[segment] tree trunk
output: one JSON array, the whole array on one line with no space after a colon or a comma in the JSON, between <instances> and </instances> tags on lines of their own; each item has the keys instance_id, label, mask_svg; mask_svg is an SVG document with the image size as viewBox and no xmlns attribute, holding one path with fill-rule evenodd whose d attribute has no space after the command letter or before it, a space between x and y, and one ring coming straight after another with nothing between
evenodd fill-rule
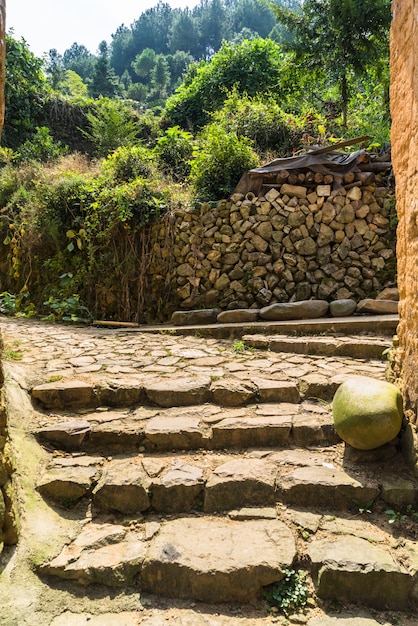
<instances>
[{"instance_id":1,"label":"tree trunk","mask_svg":"<svg viewBox=\"0 0 418 626\"><path fill-rule=\"evenodd\" d=\"M5 103L5 67L6 45L6 0L0 0L0 137L4 125Z\"/></svg>"}]
</instances>

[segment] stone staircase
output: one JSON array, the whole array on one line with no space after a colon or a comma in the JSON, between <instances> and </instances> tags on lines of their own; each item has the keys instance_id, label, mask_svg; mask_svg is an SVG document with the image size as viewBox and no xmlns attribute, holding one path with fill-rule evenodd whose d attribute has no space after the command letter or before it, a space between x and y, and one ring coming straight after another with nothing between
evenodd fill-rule
<instances>
[{"instance_id":1,"label":"stone staircase","mask_svg":"<svg viewBox=\"0 0 418 626\"><path fill-rule=\"evenodd\" d=\"M34 429L37 439L50 453L50 460L36 487L46 500L63 508L84 507L87 515L81 531L55 558L39 566L39 575L71 580L84 585L94 583L116 587L135 584L147 593L208 603L225 602L253 602L260 598L264 587L281 579L286 568L303 567L311 573L317 597L382 609L403 609L414 601L418 579L418 557L412 539L400 541L393 535L382 510L416 503L416 485L395 445L385 447L376 455L346 449L335 434L329 402L336 388L335 381L312 387L300 383L220 381L198 378L166 381L141 387L108 388L82 383L48 383L34 387L31 395L46 423ZM330 353L333 344L324 338L296 340L252 336L245 339L247 345L297 353ZM337 344L364 359L369 346L375 358L379 341L341 339Z\"/></svg>"},{"instance_id":2,"label":"stone staircase","mask_svg":"<svg viewBox=\"0 0 418 626\"><path fill-rule=\"evenodd\" d=\"M56 517L71 522L64 537L54 537L54 528L49 528L50 550L34 550L33 566L43 583L65 590L65 585L102 589L121 594L133 589L157 602L185 602L213 614L217 606L239 606L243 616L249 607L259 607L259 617L244 624L273 623L279 620L276 613L266 613L263 590L281 580L289 568L308 572L309 602L295 617L295 623L328 624L323 610L330 602L378 611L413 611L418 598L418 552L416 548L417 526L409 519L391 524L386 510L402 511L417 504L417 483L403 461L398 440L373 452L358 452L343 444L334 431L330 401L348 370L384 377L383 353L388 345L387 338L368 336L311 337L253 334L242 336L238 349L250 352L255 374L248 376L239 364L230 363L229 376L218 376L216 363L205 358L214 375L197 372L157 379L113 381L86 376L37 384L30 388L32 411L29 428L43 452L35 489ZM268 355L280 352L292 377L270 378L263 371ZM305 355L314 355L315 373L306 366ZM263 610L273 621L261 621Z\"/></svg>"}]
</instances>

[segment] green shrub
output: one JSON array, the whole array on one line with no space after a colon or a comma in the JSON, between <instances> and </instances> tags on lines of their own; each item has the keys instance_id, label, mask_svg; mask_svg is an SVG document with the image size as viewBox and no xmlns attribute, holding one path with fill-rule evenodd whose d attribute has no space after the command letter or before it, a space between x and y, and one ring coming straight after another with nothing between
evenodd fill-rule
<instances>
[{"instance_id":1,"label":"green shrub","mask_svg":"<svg viewBox=\"0 0 418 626\"><path fill-rule=\"evenodd\" d=\"M190 163L193 153L193 149L194 143L192 134L186 131L181 130L179 126L175 126L166 130L165 134L159 138L154 149L156 155L161 169L172 176L176 181L185 180L190 172Z\"/></svg>"},{"instance_id":2,"label":"green shrub","mask_svg":"<svg viewBox=\"0 0 418 626\"><path fill-rule=\"evenodd\" d=\"M67 147L60 142L55 142L48 127L37 127L35 135L30 140L26 140L19 148L17 156L17 161L37 161L45 163L46 162L55 161L67 152Z\"/></svg>"},{"instance_id":3,"label":"green shrub","mask_svg":"<svg viewBox=\"0 0 418 626\"><path fill-rule=\"evenodd\" d=\"M127 182L139 177L147 177L152 174L154 167L154 160L152 152L145 147L136 145L137 146L122 146L118 148L111 154L105 160L102 167L103 172L118 182Z\"/></svg>"},{"instance_id":4,"label":"green shrub","mask_svg":"<svg viewBox=\"0 0 418 626\"><path fill-rule=\"evenodd\" d=\"M254 149L261 154L273 152L280 156L286 156L292 154L292 148L298 143L296 122L293 118L282 111L276 101L272 98L262 98L258 96L252 98L240 96L237 91L233 90L222 109L213 115L213 121L223 126L228 132L235 131L239 137L246 137L254 142Z\"/></svg>"},{"instance_id":5,"label":"green shrub","mask_svg":"<svg viewBox=\"0 0 418 626\"><path fill-rule=\"evenodd\" d=\"M137 121L134 117L132 109L122 102L105 98L100 98L97 103L97 107L95 111L89 111L86 115L89 124L90 130L86 131L81 129L81 131L94 145L98 156L104 157L121 146L132 145L138 132Z\"/></svg>"},{"instance_id":6,"label":"green shrub","mask_svg":"<svg viewBox=\"0 0 418 626\"><path fill-rule=\"evenodd\" d=\"M228 132L217 124L210 124L203 131L198 141L194 160L192 161L190 178L198 198L216 200L230 196L243 173L247 170L257 166L258 158L251 145L251 141L244 137L239 138L234 131Z\"/></svg>"},{"instance_id":7,"label":"green shrub","mask_svg":"<svg viewBox=\"0 0 418 626\"><path fill-rule=\"evenodd\" d=\"M306 606L308 598L307 576L306 572L286 569L284 572L284 577L279 581L270 585L264 589L264 596L270 605L276 607L287 614L300 608Z\"/></svg>"},{"instance_id":8,"label":"green shrub","mask_svg":"<svg viewBox=\"0 0 418 626\"><path fill-rule=\"evenodd\" d=\"M190 67L182 83L174 95L167 100L165 110L165 116L171 120L171 124L177 124L184 128L189 128L203 127L210 120L210 113L222 107L228 91L236 87L238 93L253 96L258 93L279 95L282 58L281 47L270 39L256 38L238 44L224 43L219 51L213 57L210 62L203 61Z\"/></svg>"}]
</instances>

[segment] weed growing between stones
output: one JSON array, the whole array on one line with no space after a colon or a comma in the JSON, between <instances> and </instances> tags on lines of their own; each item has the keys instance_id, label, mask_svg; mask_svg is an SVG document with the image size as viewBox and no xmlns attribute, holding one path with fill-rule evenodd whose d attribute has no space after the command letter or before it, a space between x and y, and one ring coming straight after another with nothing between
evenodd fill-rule
<instances>
[{"instance_id":1,"label":"weed growing between stones","mask_svg":"<svg viewBox=\"0 0 418 626\"><path fill-rule=\"evenodd\" d=\"M373 513L371 509L374 502L374 499L364 503L356 499L353 499L353 502L357 508L358 514L363 515L367 513L369 514Z\"/></svg>"},{"instance_id":2,"label":"weed growing between stones","mask_svg":"<svg viewBox=\"0 0 418 626\"><path fill-rule=\"evenodd\" d=\"M385 513L390 516L388 522L389 524L393 524L399 522L404 522L409 520L413 522L418 523L418 511L415 511L412 505L407 505L403 511L396 511L392 509L385 510Z\"/></svg>"},{"instance_id":3,"label":"weed growing between stones","mask_svg":"<svg viewBox=\"0 0 418 626\"><path fill-rule=\"evenodd\" d=\"M265 588L263 594L270 606L278 608L285 614L306 606L308 599L308 592L307 573L300 570L286 569L284 572L284 578L272 584Z\"/></svg>"}]
</instances>

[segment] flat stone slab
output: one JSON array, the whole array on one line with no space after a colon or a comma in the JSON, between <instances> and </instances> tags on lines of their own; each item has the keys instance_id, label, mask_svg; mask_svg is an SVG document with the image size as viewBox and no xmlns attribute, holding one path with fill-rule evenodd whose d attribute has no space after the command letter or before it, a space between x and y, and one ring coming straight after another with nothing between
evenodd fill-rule
<instances>
[{"instance_id":1,"label":"flat stone slab","mask_svg":"<svg viewBox=\"0 0 418 626\"><path fill-rule=\"evenodd\" d=\"M217 319L217 323L231 323L254 322L259 319L259 311L256 309L237 309L224 311L218 314Z\"/></svg>"},{"instance_id":2,"label":"flat stone slab","mask_svg":"<svg viewBox=\"0 0 418 626\"><path fill-rule=\"evenodd\" d=\"M332 540L312 541L308 546L307 551L316 576L317 595L323 599L331 599L381 609L405 609L408 605L408 600L413 584L413 577L395 561L389 550L357 537L343 536L345 537Z\"/></svg>"},{"instance_id":3,"label":"flat stone slab","mask_svg":"<svg viewBox=\"0 0 418 626\"><path fill-rule=\"evenodd\" d=\"M129 461L119 460L108 464L96 486L93 491L93 501L95 508L101 511L117 511L124 514L132 515L140 513L150 507L150 499L148 493L148 488L150 483L149 478L144 469L141 463L134 463Z\"/></svg>"},{"instance_id":4,"label":"flat stone slab","mask_svg":"<svg viewBox=\"0 0 418 626\"><path fill-rule=\"evenodd\" d=\"M251 382L244 382L237 379L221 379L212 383L211 388L211 392L214 402L219 405L227 407L243 406L254 400L257 392L257 386Z\"/></svg>"},{"instance_id":5,"label":"flat stone slab","mask_svg":"<svg viewBox=\"0 0 418 626\"><path fill-rule=\"evenodd\" d=\"M323 615L311 618L308 622L306 626L376 626L376 624L380 624L380 626L390 626L390 623L381 621L377 622L373 617L366 617L353 615L352 613L341 612L334 616Z\"/></svg>"},{"instance_id":6,"label":"flat stone slab","mask_svg":"<svg viewBox=\"0 0 418 626\"><path fill-rule=\"evenodd\" d=\"M204 479L203 470L198 467L185 464L170 468L160 479L152 482L150 488L152 495L152 505L155 510L168 513L187 512L191 510L196 503L198 499L203 500Z\"/></svg>"},{"instance_id":7,"label":"flat stone slab","mask_svg":"<svg viewBox=\"0 0 418 626\"><path fill-rule=\"evenodd\" d=\"M87 383L80 381L58 381L37 386L32 389L31 395L33 399L37 401L44 407L48 409L62 409L69 408L92 407L97 406L97 400L93 386Z\"/></svg>"},{"instance_id":8,"label":"flat stone slab","mask_svg":"<svg viewBox=\"0 0 418 626\"><path fill-rule=\"evenodd\" d=\"M203 446L203 432L200 426L200 418L191 416L179 417L157 416L148 420L144 430L146 441L157 449L161 450L180 449L198 449Z\"/></svg>"},{"instance_id":9,"label":"flat stone slab","mask_svg":"<svg viewBox=\"0 0 418 626\"><path fill-rule=\"evenodd\" d=\"M56 467L48 469L42 476L37 485L37 489L44 497L49 498L65 506L73 505L78 500L87 494L92 486L94 480L97 475L96 469L93 467L74 466L70 467Z\"/></svg>"},{"instance_id":10,"label":"flat stone slab","mask_svg":"<svg viewBox=\"0 0 418 626\"><path fill-rule=\"evenodd\" d=\"M397 301L380 299L379 300L369 299L362 299L357 305L357 314L370 314L374 315L379 314L394 314L398 313L399 304Z\"/></svg>"},{"instance_id":11,"label":"flat stone slab","mask_svg":"<svg viewBox=\"0 0 418 626\"><path fill-rule=\"evenodd\" d=\"M208 512L223 511L250 506L263 506L275 505L275 484L278 468L273 463L261 459L243 458L230 461L217 467L212 473L206 484L204 502L204 510Z\"/></svg>"},{"instance_id":12,"label":"flat stone slab","mask_svg":"<svg viewBox=\"0 0 418 626\"><path fill-rule=\"evenodd\" d=\"M280 415L273 416L261 416L263 415L238 418L227 418L217 423L212 425L212 435L210 440L210 444L213 449L228 448L243 448L259 446L265 446L270 447L284 444L289 441L292 425L292 417Z\"/></svg>"},{"instance_id":13,"label":"flat stone slab","mask_svg":"<svg viewBox=\"0 0 418 626\"><path fill-rule=\"evenodd\" d=\"M74 541L63 548L60 554L48 563L42 565L38 568L41 575L54 576L64 579L71 580L83 585L98 584L120 587L132 583L139 572L144 558L147 544L136 537L128 536L126 527L109 524L98 524L92 523L85 526Z\"/></svg>"},{"instance_id":14,"label":"flat stone slab","mask_svg":"<svg viewBox=\"0 0 418 626\"><path fill-rule=\"evenodd\" d=\"M312 445L333 445L341 441L335 430L332 413L330 412L322 414L306 413L302 413L293 417L292 430L292 434L293 442L298 446L304 447Z\"/></svg>"},{"instance_id":15,"label":"flat stone slab","mask_svg":"<svg viewBox=\"0 0 418 626\"><path fill-rule=\"evenodd\" d=\"M277 485L278 498L287 504L300 505L307 507L320 508L328 507L332 509L343 509L352 507L354 501L365 502L373 501L381 494L377 481L356 478L336 467L311 466L299 468L279 478Z\"/></svg>"},{"instance_id":16,"label":"flat stone slab","mask_svg":"<svg viewBox=\"0 0 418 626\"><path fill-rule=\"evenodd\" d=\"M292 320L314 319L324 317L328 310L329 306L328 302L323 300L307 300L303 301L288 303L277 303L261 308L259 314L261 319L277 321Z\"/></svg>"},{"instance_id":17,"label":"flat stone slab","mask_svg":"<svg viewBox=\"0 0 418 626\"><path fill-rule=\"evenodd\" d=\"M253 381L257 388L257 396L260 402L271 403L287 402L288 403L299 403L301 399L297 384L296 382L271 380L263 378L254 378Z\"/></svg>"},{"instance_id":18,"label":"flat stone slab","mask_svg":"<svg viewBox=\"0 0 418 626\"><path fill-rule=\"evenodd\" d=\"M212 398L209 390L211 382L210 377L206 377L186 378L178 377L175 379L167 379L153 383L149 383L145 384L145 392L147 397L150 402L162 407L187 406L199 404L203 404Z\"/></svg>"},{"instance_id":19,"label":"flat stone slab","mask_svg":"<svg viewBox=\"0 0 418 626\"><path fill-rule=\"evenodd\" d=\"M77 450L81 448L86 438L89 434L91 426L89 422L85 420L78 420L74 419L41 428L36 431L36 435L42 442L50 444L64 450Z\"/></svg>"},{"instance_id":20,"label":"flat stone slab","mask_svg":"<svg viewBox=\"0 0 418 626\"><path fill-rule=\"evenodd\" d=\"M103 613L96 615L89 613L74 613L67 611L51 621L50 626L116 626L138 626L138 611L131 612L125 611L118 613Z\"/></svg>"},{"instance_id":21,"label":"flat stone slab","mask_svg":"<svg viewBox=\"0 0 418 626\"><path fill-rule=\"evenodd\" d=\"M211 518L184 518L164 523L159 533L152 542L143 565L141 576L141 589L149 593L212 603L227 602L248 602L260 595L262 587L283 578L283 570L291 565L296 553L295 543L290 529L278 520L248 520L244 522Z\"/></svg>"}]
</instances>

